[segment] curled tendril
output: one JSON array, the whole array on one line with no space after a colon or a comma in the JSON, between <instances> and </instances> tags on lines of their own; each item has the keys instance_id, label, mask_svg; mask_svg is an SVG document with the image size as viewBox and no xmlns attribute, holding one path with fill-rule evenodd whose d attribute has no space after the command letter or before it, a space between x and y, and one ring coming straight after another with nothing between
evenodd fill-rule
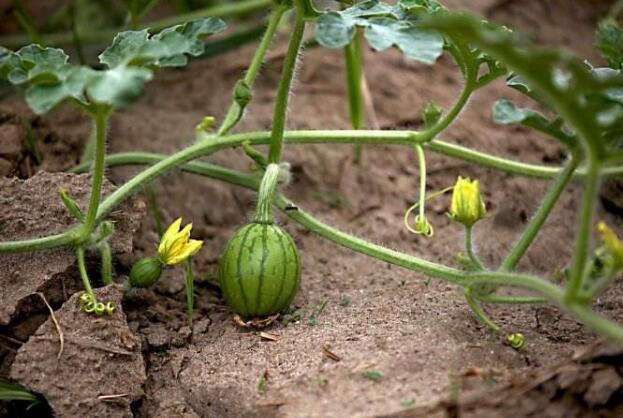
<instances>
[{"instance_id":1,"label":"curled tendril","mask_svg":"<svg viewBox=\"0 0 623 418\"><path fill-rule=\"evenodd\" d=\"M105 312L110 316L111 316L115 313L116 309L116 308L115 304L111 301L108 301L105 305Z\"/></svg>"},{"instance_id":2,"label":"curled tendril","mask_svg":"<svg viewBox=\"0 0 623 418\"><path fill-rule=\"evenodd\" d=\"M96 302L92 301L90 301L82 306L82 310L87 313L94 313L96 308Z\"/></svg>"},{"instance_id":3,"label":"curled tendril","mask_svg":"<svg viewBox=\"0 0 623 418\"><path fill-rule=\"evenodd\" d=\"M94 305L94 313L99 316L101 316L105 313L106 309L104 303L100 302L96 302Z\"/></svg>"},{"instance_id":4,"label":"curled tendril","mask_svg":"<svg viewBox=\"0 0 623 418\"><path fill-rule=\"evenodd\" d=\"M83 293L80 297L80 309L87 313L93 313L99 316L106 314L112 316L116 310L116 307L113 301L108 301L105 303L97 302L94 295L87 293Z\"/></svg>"},{"instance_id":5,"label":"curled tendril","mask_svg":"<svg viewBox=\"0 0 623 418\"><path fill-rule=\"evenodd\" d=\"M404 216L404 224L407 229L408 230L413 233L423 235L427 237L432 237L434 234L434 229L432 225L425 216L421 214L415 215L413 226L410 222L409 219L414 211L420 206L420 202L418 201L408 208ZM453 190L454 186L451 186L428 195L424 200L425 201L435 198L449 191Z\"/></svg>"},{"instance_id":6,"label":"curled tendril","mask_svg":"<svg viewBox=\"0 0 623 418\"><path fill-rule=\"evenodd\" d=\"M80 300L81 306L84 306L94 301L93 297L94 296L88 293L84 293L80 296Z\"/></svg>"},{"instance_id":7,"label":"curled tendril","mask_svg":"<svg viewBox=\"0 0 623 418\"><path fill-rule=\"evenodd\" d=\"M522 349L525 345L526 341L525 336L521 333L512 333L507 335L506 340L509 346L518 351Z\"/></svg>"}]
</instances>

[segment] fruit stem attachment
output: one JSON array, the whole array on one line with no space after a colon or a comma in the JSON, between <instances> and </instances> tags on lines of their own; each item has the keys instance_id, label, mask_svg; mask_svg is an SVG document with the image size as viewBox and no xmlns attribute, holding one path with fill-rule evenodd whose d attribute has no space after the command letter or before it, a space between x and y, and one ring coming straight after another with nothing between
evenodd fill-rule
<instances>
[{"instance_id":1,"label":"fruit stem attachment","mask_svg":"<svg viewBox=\"0 0 623 418\"><path fill-rule=\"evenodd\" d=\"M274 221L272 210L273 200L280 173L280 168L278 164L273 163L268 165L259 188L258 201L256 214L253 222L264 224L272 224Z\"/></svg>"},{"instance_id":2,"label":"fruit stem attachment","mask_svg":"<svg viewBox=\"0 0 623 418\"><path fill-rule=\"evenodd\" d=\"M286 122L289 99L297 61L301 46L306 24L303 7L298 1L297 3L297 12L295 25L290 40L284 61L274 110L271 140L268 159L269 163L278 163L280 160Z\"/></svg>"}]
</instances>

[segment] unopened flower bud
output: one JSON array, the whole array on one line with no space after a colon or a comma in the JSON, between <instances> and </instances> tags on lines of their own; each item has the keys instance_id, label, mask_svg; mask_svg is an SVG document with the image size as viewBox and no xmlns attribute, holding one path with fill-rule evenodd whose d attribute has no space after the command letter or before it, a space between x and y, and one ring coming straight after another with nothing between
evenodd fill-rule
<instances>
[{"instance_id":1,"label":"unopened flower bud","mask_svg":"<svg viewBox=\"0 0 623 418\"><path fill-rule=\"evenodd\" d=\"M478 179L473 181L468 178L463 178L459 176L453 191L450 212L451 218L455 221L460 223L469 228L473 226L478 221L486 217L486 208L481 196Z\"/></svg>"}]
</instances>

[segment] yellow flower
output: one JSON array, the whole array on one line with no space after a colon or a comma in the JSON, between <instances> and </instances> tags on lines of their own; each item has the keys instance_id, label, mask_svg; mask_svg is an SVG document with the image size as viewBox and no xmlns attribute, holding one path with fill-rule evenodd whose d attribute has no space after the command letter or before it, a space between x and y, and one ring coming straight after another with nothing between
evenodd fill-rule
<instances>
[{"instance_id":1,"label":"yellow flower","mask_svg":"<svg viewBox=\"0 0 623 418\"><path fill-rule=\"evenodd\" d=\"M455 221L460 223L469 228L478 221L482 219L486 216L486 208L481 196L478 179L473 181L468 178L463 178L459 176L454 188L451 204L450 212L451 218Z\"/></svg>"},{"instance_id":2,"label":"yellow flower","mask_svg":"<svg viewBox=\"0 0 623 418\"><path fill-rule=\"evenodd\" d=\"M168 228L162 238L158 250L158 256L164 265L174 266L183 262L188 258L196 253L203 246L203 241L190 239L190 234L192 227L192 223L187 225L180 231L182 219L178 217Z\"/></svg>"},{"instance_id":3,"label":"yellow flower","mask_svg":"<svg viewBox=\"0 0 623 418\"><path fill-rule=\"evenodd\" d=\"M598 231L606 249L611 255L613 259L616 268L623 267L623 242L621 242L615 233L602 220L598 224Z\"/></svg>"}]
</instances>

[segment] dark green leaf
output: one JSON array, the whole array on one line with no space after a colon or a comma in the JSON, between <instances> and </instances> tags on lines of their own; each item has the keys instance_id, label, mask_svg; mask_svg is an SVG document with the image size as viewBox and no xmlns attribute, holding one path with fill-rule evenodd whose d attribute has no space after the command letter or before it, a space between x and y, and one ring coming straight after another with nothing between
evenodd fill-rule
<instances>
[{"instance_id":1,"label":"dark green leaf","mask_svg":"<svg viewBox=\"0 0 623 418\"><path fill-rule=\"evenodd\" d=\"M600 98L613 89L623 88L623 76L619 74L602 77L596 75L588 64L564 51L547 49L526 44L525 40L510 32L505 28L486 22L479 18L459 14L445 13L441 15L429 16L420 22L421 27L434 29L452 38L460 38L495 58L519 76L525 90L537 97L550 109L564 118L564 122L574 131L584 146L584 150L603 157L608 147L606 131L610 127L605 127L600 120L602 112L607 110L602 100L593 100L594 97ZM520 85L515 77L515 87Z\"/></svg>"}]
</instances>

